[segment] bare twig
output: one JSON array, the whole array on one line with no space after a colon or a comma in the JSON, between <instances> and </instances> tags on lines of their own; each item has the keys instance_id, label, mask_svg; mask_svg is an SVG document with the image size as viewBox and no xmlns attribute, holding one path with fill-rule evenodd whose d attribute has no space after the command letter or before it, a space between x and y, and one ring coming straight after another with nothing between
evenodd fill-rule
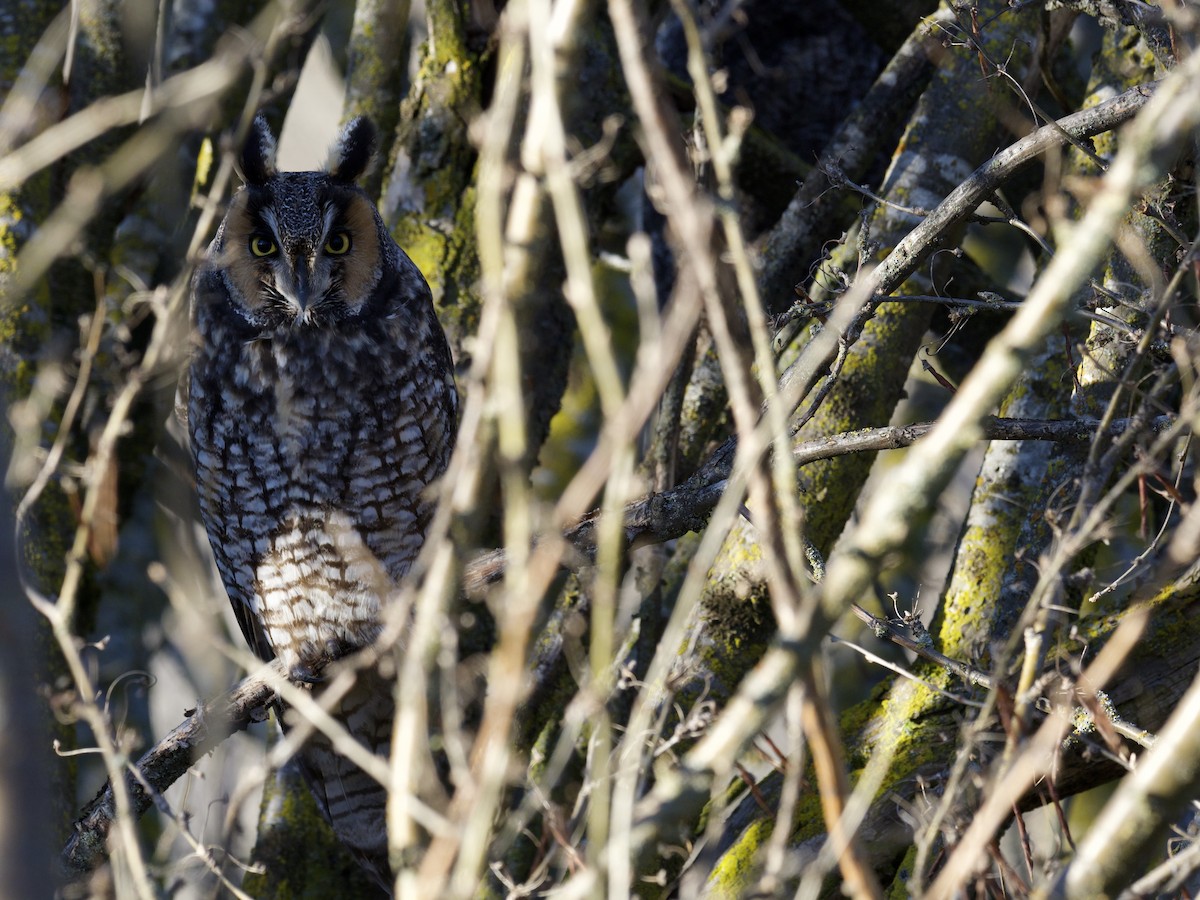
<instances>
[{"instance_id":1,"label":"bare twig","mask_svg":"<svg viewBox=\"0 0 1200 900\"><path fill-rule=\"evenodd\" d=\"M965 663L950 658L934 649L930 643L914 639L903 633L889 621L874 616L857 604L851 604L851 612L870 627L877 637L885 637L892 642L944 668L960 678L966 683L990 689L994 686L994 680L986 673ZM970 701L946 694L958 702L969 703ZM935 688L940 694L945 692Z\"/></svg>"}]
</instances>

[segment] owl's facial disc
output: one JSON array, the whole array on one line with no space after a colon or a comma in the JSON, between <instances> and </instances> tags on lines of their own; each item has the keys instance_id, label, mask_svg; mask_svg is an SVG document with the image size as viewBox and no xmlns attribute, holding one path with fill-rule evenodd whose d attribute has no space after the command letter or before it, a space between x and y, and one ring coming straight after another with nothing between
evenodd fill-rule
<instances>
[{"instance_id":1,"label":"owl's facial disc","mask_svg":"<svg viewBox=\"0 0 1200 900\"><path fill-rule=\"evenodd\" d=\"M248 318L258 326L272 328L317 327L361 312L380 279L382 254L373 207L361 191L335 184L313 173L281 173L269 191L251 186L235 197L225 225L223 259L227 277L241 298Z\"/></svg>"}]
</instances>

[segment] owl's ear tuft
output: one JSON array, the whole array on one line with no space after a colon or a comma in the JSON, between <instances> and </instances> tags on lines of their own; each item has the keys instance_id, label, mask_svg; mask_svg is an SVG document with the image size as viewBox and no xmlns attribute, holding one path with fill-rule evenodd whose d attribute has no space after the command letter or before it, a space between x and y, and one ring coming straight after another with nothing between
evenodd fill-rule
<instances>
[{"instance_id":1,"label":"owl's ear tuft","mask_svg":"<svg viewBox=\"0 0 1200 900\"><path fill-rule=\"evenodd\" d=\"M332 150L329 168L330 176L336 180L349 183L356 181L371 167L375 156L377 133L374 125L369 119L360 116L353 119L346 125Z\"/></svg>"},{"instance_id":2,"label":"owl's ear tuft","mask_svg":"<svg viewBox=\"0 0 1200 900\"><path fill-rule=\"evenodd\" d=\"M276 142L265 117L259 113L255 118L247 135L239 160L239 166L242 177L248 184L262 185L277 174L275 163L276 149Z\"/></svg>"}]
</instances>

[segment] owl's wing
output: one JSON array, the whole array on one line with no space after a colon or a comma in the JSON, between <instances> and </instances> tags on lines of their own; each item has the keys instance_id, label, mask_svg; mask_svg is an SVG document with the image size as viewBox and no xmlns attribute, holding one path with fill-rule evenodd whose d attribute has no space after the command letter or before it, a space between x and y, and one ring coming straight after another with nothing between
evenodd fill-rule
<instances>
[{"instance_id":1,"label":"owl's wing","mask_svg":"<svg viewBox=\"0 0 1200 900\"><path fill-rule=\"evenodd\" d=\"M185 368L181 373L177 383L177 388L174 401L174 412L176 419L182 427L185 434L188 434L188 407L190 392L190 379L188 370Z\"/></svg>"},{"instance_id":2,"label":"owl's wing","mask_svg":"<svg viewBox=\"0 0 1200 900\"><path fill-rule=\"evenodd\" d=\"M275 654L268 642L259 620L254 614L249 604L239 599L234 599L231 605L237 622L245 640L256 656L267 663L275 658Z\"/></svg>"},{"instance_id":3,"label":"owl's wing","mask_svg":"<svg viewBox=\"0 0 1200 900\"><path fill-rule=\"evenodd\" d=\"M240 630L251 649L263 662L268 662L274 658L274 653L267 641L261 626L248 603L241 599L231 597L231 605ZM186 368L178 380L174 404L174 414L182 430L180 443L184 454L188 453L187 446L189 441L188 414L190 390L190 377ZM189 477L193 474L190 465L185 467ZM174 431L168 426L168 432Z\"/></svg>"}]
</instances>

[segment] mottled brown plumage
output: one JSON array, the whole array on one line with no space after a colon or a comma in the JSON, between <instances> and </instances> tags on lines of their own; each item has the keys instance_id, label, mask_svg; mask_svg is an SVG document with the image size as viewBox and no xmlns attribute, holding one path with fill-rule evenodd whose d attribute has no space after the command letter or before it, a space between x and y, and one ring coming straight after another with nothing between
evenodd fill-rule
<instances>
[{"instance_id":1,"label":"mottled brown plumage","mask_svg":"<svg viewBox=\"0 0 1200 900\"><path fill-rule=\"evenodd\" d=\"M202 515L220 572L246 640L264 661L278 656L295 681L316 681L325 664L371 642L379 632L381 613L422 546L434 501L428 489L446 467L454 440L457 405L449 351L422 274L391 238L369 197L355 184L373 155L374 127L361 118L346 126L327 172L281 173L274 168L274 140L262 118L256 120L240 162L246 184L237 194L193 281L192 311L196 344L189 371L188 424ZM390 887L386 856L385 790L316 735L298 753L301 768L338 836ZM380 756L388 753L393 712L391 688L377 673L367 672L335 712L351 734Z\"/></svg>"}]
</instances>

